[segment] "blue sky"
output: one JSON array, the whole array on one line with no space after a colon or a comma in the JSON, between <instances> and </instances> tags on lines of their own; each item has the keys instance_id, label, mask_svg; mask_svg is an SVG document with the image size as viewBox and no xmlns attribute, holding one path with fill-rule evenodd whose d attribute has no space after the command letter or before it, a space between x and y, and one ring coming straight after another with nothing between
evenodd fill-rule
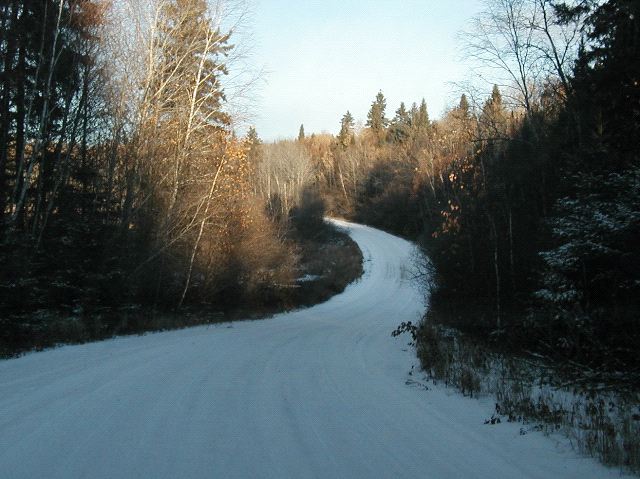
<instances>
[{"instance_id":1,"label":"blue sky","mask_svg":"<svg viewBox=\"0 0 640 479\"><path fill-rule=\"evenodd\" d=\"M254 0L252 27L254 37L253 62L265 70L254 107L256 111L251 123L255 125L260 137L266 140L296 136L300 124L304 124L307 133L327 131L333 133L338 132L340 118L348 110L360 121L365 121L367 112L378 90L382 90L387 99L387 116L391 116L402 100L409 104L425 97L432 118L438 117L454 99L453 87L447 82L463 80L467 68L461 64L456 35L481 7L480 0L447 1L425 0L371 0L367 1L335 0L292 1L288 0Z\"/></svg>"}]
</instances>

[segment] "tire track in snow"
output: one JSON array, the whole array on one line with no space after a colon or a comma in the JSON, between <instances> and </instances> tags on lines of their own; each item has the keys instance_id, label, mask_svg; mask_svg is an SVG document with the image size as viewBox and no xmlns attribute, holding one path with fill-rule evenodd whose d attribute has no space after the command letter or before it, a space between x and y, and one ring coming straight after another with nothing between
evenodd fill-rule
<instances>
[{"instance_id":1,"label":"tire track in snow","mask_svg":"<svg viewBox=\"0 0 640 479\"><path fill-rule=\"evenodd\" d=\"M56 349L0 362L0 477L12 478L148 478L362 478L469 477L493 479L508 478L572 478L579 479L620 477L618 473L573 453L540 434L520 436L518 424L483 425L491 412L492 402L467 399L439 387L420 388L405 384L412 364L417 363L413 351L406 347L406 338L392 338L390 333L402 321L417 321L424 311L423 295L412 284L411 264L414 247L408 242L370 227L335 221L352 235L363 251L365 272L362 278L325 303L265 320L194 328Z\"/></svg>"}]
</instances>

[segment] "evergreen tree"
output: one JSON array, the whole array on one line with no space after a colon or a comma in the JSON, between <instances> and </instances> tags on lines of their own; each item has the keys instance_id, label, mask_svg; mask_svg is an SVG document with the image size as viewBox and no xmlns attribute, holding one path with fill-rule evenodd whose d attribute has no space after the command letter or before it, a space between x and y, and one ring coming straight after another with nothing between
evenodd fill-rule
<instances>
[{"instance_id":1,"label":"evergreen tree","mask_svg":"<svg viewBox=\"0 0 640 479\"><path fill-rule=\"evenodd\" d=\"M230 33L223 34L214 28L208 13L206 0L170 0L161 5L154 41L156 57L148 68L156 70L145 96L151 100L143 109L146 113L142 127L149 139L144 142L163 160L145 164L145 175L171 178L165 183L152 182L153 187L157 188L157 201L168 209L160 229L170 230L172 221L181 221L182 216L178 210L180 196L190 194L187 185L193 181L187 177L196 173L195 166L206 159L199 153L206 149L197 147L205 144L213 148L228 129L229 117L222 109L225 98L220 78L228 73L223 61L231 47L228 43ZM158 218L157 214L151 213L152 218Z\"/></svg>"},{"instance_id":2,"label":"evergreen tree","mask_svg":"<svg viewBox=\"0 0 640 479\"><path fill-rule=\"evenodd\" d=\"M248 158L249 163L255 167L261 157L262 152L261 149L262 142L254 126L250 126L246 135L245 140L248 145L247 160Z\"/></svg>"},{"instance_id":3,"label":"evergreen tree","mask_svg":"<svg viewBox=\"0 0 640 479\"><path fill-rule=\"evenodd\" d=\"M462 94L460 100L459 104L458 109L462 118L467 120L470 116L470 106L467 98L465 94Z\"/></svg>"},{"instance_id":4,"label":"evergreen tree","mask_svg":"<svg viewBox=\"0 0 640 479\"><path fill-rule=\"evenodd\" d=\"M208 16L206 0L172 0L163 4L160 12L159 35L156 41L160 48L160 65L156 88L162 92L160 108L171 113L162 115L166 119L180 115L184 115L187 122L193 122L195 113L198 120L207 125L218 127L228 125L229 116L221 110L225 97L220 78L228 73L224 60L232 46L228 44L230 33L222 34L219 29L214 30Z\"/></svg>"},{"instance_id":5,"label":"evergreen tree","mask_svg":"<svg viewBox=\"0 0 640 479\"><path fill-rule=\"evenodd\" d=\"M419 107L414 103L412 107L410 115L411 121L411 128L414 139L424 141L428 138L431 126L426 102L423 98Z\"/></svg>"},{"instance_id":6,"label":"evergreen tree","mask_svg":"<svg viewBox=\"0 0 640 479\"><path fill-rule=\"evenodd\" d=\"M349 111L347 111L341 120L341 127L340 131L338 135L338 142L341 147L345 149L354 142L354 137L353 130L355 122L353 117Z\"/></svg>"},{"instance_id":7,"label":"evergreen tree","mask_svg":"<svg viewBox=\"0 0 640 479\"><path fill-rule=\"evenodd\" d=\"M575 168L583 168L585 159L590 163L589 168L609 169L615 164L617 168L626 168L640 159L640 150L637 139L640 135L640 62L640 5L637 1L625 0L610 0L596 8L588 18L590 47L581 50L574 75L573 85L574 93L570 107L577 117L578 124L574 129L575 138L584 148L575 154Z\"/></svg>"},{"instance_id":8,"label":"evergreen tree","mask_svg":"<svg viewBox=\"0 0 640 479\"><path fill-rule=\"evenodd\" d=\"M587 19L587 43L582 45L574 70L567 110L561 117L555 132L558 138L555 155L561 160L559 186L561 196L555 203L548 221L551 248L539 254L544 263L539 275L541 288L534 295L544 313L538 324L543 334L557 345L562 354L587 362L597 363L599 369L616 369L638 363L637 346L640 337L638 271L640 252L637 239L640 234L640 147L637 140L640 132L640 5L637 1L610 0L594 7Z\"/></svg>"},{"instance_id":9,"label":"evergreen tree","mask_svg":"<svg viewBox=\"0 0 640 479\"><path fill-rule=\"evenodd\" d=\"M396 111L395 116L391 122L388 133L390 141L397 143L401 143L407 140L411 133L411 118L409 112L407 112L404 102L401 102L400 107Z\"/></svg>"},{"instance_id":10,"label":"evergreen tree","mask_svg":"<svg viewBox=\"0 0 640 479\"><path fill-rule=\"evenodd\" d=\"M298 141L303 141L305 138L305 134L304 125L302 124L301 123L298 135Z\"/></svg>"},{"instance_id":11,"label":"evergreen tree","mask_svg":"<svg viewBox=\"0 0 640 479\"><path fill-rule=\"evenodd\" d=\"M134 212L134 221L142 223L150 240L150 256L159 258L155 263L150 262L144 273L159 278L157 283L151 282L150 287L168 289L168 283L160 284L170 276L169 271L180 267L184 273L181 290L164 296L165 301L177 300L178 306L182 305L193 286L192 280L203 260L202 242L204 237L213 245L207 254L216 254L238 229L231 224L243 224L249 210L241 205L248 189L247 182L250 170L246 152L241 150L229 131L229 117L222 107L225 97L221 81L226 72L225 59L231 47L228 42L231 33L221 33L209 14L206 0L169 0L161 5L154 34L155 47L148 68L154 75L145 96L149 101L141 107L144 113L140 133L140 175L143 179L149 200ZM216 265L220 272L224 271L223 261ZM152 295L149 289L144 295Z\"/></svg>"},{"instance_id":12,"label":"evergreen tree","mask_svg":"<svg viewBox=\"0 0 640 479\"><path fill-rule=\"evenodd\" d=\"M419 109L416 103L414 102L413 102L410 110L409 111L410 123L412 127L413 130L417 129L417 126L419 122Z\"/></svg>"},{"instance_id":13,"label":"evergreen tree","mask_svg":"<svg viewBox=\"0 0 640 479\"><path fill-rule=\"evenodd\" d=\"M417 125L418 129L428 129L430 126L430 121L426 102L424 98L423 98L420 105L418 112L418 116L416 120Z\"/></svg>"},{"instance_id":14,"label":"evergreen tree","mask_svg":"<svg viewBox=\"0 0 640 479\"><path fill-rule=\"evenodd\" d=\"M261 144L261 140L258 135L256 128L254 126L250 126L247 131L246 137L246 141L250 144L252 145L256 145Z\"/></svg>"},{"instance_id":15,"label":"evergreen tree","mask_svg":"<svg viewBox=\"0 0 640 479\"><path fill-rule=\"evenodd\" d=\"M50 201L58 201L59 187L53 195L51 190L57 182L65 183L71 170L62 166L60 159L63 145L73 144L79 131L85 136L89 129L88 117L91 101L88 97L90 80L96 77L96 61L93 57L98 40L95 33L102 20L99 6L93 1L85 1L78 4L52 0L28 2L14 0L4 2L0 8L1 33L0 44L0 224L6 211L11 211L7 222L14 228L31 228L34 233L45 223L43 207ZM81 118L83 122L74 131L71 127L72 118Z\"/></svg>"},{"instance_id":16,"label":"evergreen tree","mask_svg":"<svg viewBox=\"0 0 640 479\"><path fill-rule=\"evenodd\" d=\"M480 138L487 141L491 144L497 144L498 141L506 139L507 129L507 113L502 101L502 97L498 86L494 85L491 96L487 100L483 106L479 121Z\"/></svg>"},{"instance_id":17,"label":"evergreen tree","mask_svg":"<svg viewBox=\"0 0 640 479\"><path fill-rule=\"evenodd\" d=\"M599 366L611 366L601 362L603 358L609 359L614 349L616 361L623 360L623 365L637 362L637 346L640 335L640 322L637 315L640 310L640 285L637 266L640 262L640 250L637 239L640 235L640 168L635 168L623 174L593 175L583 174L576 178L575 192L571 198L562 198L556 202L553 215L548 219L553 235L553 248L539 253L544 265L540 274L541 288L534 294L538 306L547 312L544 327L549 337L563 354L576 354L599 361Z\"/></svg>"},{"instance_id":18,"label":"evergreen tree","mask_svg":"<svg viewBox=\"0 0 640 479\"><path fill-rule=\"evenodd\" d=\"M386 100L382 92L379 91L367 115L367 119L366 126L370 128L376 138L380 141L384 138L386 129L389 123L385 116Z\"/></svg>"}]
</instances>

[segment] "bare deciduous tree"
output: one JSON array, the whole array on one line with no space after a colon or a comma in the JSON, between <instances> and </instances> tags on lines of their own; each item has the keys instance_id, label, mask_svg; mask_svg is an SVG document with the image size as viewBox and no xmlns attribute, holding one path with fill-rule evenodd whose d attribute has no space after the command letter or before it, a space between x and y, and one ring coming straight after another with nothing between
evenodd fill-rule
<instances>
[{"instance_id":1,"label":"bare deciduous tree","mask_svg":"<svg viewBox=\"0 0 640 479\"><path fill-rule=\"evenodd\" d=\"M553 3L549 0L487 0L483 11L473 19L469 30L461 34L465 56L473 62L476 74L490 84L498 83L505 94L506 99L513 105L521 107L528 113L537 107L544 88L556 80L566 93L570 86L566 77L576 55L580 35L581 19L576 17L569 22L560 21Z\"/></svg>"},{"instance_id":2,"label":"bare deciduous tree","mask_svg":"<svg viewBox=\"0 0 640 479\"><path fill-rule=\"evenodd\" d=\"M294 141L279 141L271 144L263 145L263 159L258 168L258 177L261 187L262 195L267 198L277 195L281 202L281 214L286 217L291 207L297 204L303 189L309 182L313 176L314 172L310 154L302 143Z\"/></svg>"}]
</instances>

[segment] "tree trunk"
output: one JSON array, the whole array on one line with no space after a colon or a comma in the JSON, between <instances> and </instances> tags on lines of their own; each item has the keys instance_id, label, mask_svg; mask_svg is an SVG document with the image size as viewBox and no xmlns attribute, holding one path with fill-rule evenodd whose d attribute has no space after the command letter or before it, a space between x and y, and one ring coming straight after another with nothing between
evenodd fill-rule
<instances>
[{"instance_id":1,"label":"tree trunk","mask_svg":"<svg viewBox=\"0 0 640 479\"><path fill-rule=\"evenodd\" d=\"M205 209L203 213L203 217L201 221L197 237L192 250L188 267L187 275L181 297L178 304L178 308L181 307L185 299L191 280L195 257L204 231L212 198L216 187L218 178L224 164L222 157L218 166L216 173L212 181L210 189L207 198Z\"/></svg>"},{"instance_id":2,"label":"tree trunk","mask_svg":"<svg viewBox=\"0 0 640 479\"><path fill-rule=\"evenodd\" d=\"M6 50L3 63L4 75L2 87L2 94L0 102L0 212L0 223L3 222L6 205L7 195L6 172L8 160L8 147L10 140L11 118L11 101L12 83L15 79L15 73L13 64L15 59L17 14L19 9L17 2L13 2L10 15L7 6L3 12L2 27L3 34L2 43L6 43Z\"/></svg>"},{"instance_id":3,"label":"tree trunk","mask_svg":"<svg viewBox=\"0 0 640 479\"><path fill-rule=\"evenodd\" d=\"M501 328L502 323L501 318L501 279L499 265L498 236L495 221L490 215L489 219L491 227L493 240L493 258L495 277L496 301L496 327L497 329Z\"/></svg>"},{"instance_id":4,"label":"tree trunk","mask_svg":"<svg viewBox=\"0 0 640 479\"><path fill-rule=\"evenodd\" d=\"M56 53L59 39L64 0L59 0L59 5L51 52L49 59L47 78L43 94L43 103L39 121L39 126L37 135L22 187L16 202L15 210L11 218L13 225L22 213L25 203L27 192L36 161L40 155L44 155L46 139L48 135L47 126L50 112L48 108L51 99L52 91L53 72L56 66L57 57Z\"/></svg>"},{"instance_id":5,"label":"tree trunk","mask_svg":"<svg viewBox=\"0 0 640 479\"><path fill-rule=\"evenodd\" d=\"M68 180L70 166L71 156L76 145L76 135L80 119L79 114L76 114L74 119L70 137L67 141L69 143L63 161L62 158L62 144L65 137L61 135L60 140L56 149L56 158L57 174L55 182L49 197L43 217L41 221L37 240L34 251L38 250L51 213L57 200L59 190ZM66 131L66 126L68 119L69 108L71 103L71 94L68 100L64 118L62 131ZM79 109L82 109L87 100L84 90L79 103ZM36 224L37 214L34 220L34 234L36 229Z\"/></svg>"},{"instance_id":6,"label":"tree trunk","mask_svg":"<svg viewBox=\"0 0 640 479\"><path fill-rule=\"evenodd\" d=\"M26 102L26 90L25 86L26 76L26 69L25 65L26 59L26 47L20 44L18 55L18 59L16 79L17 83L16 90L16 98L15 102L16 114L15 158L14 156L15 172L14 188L12 196L14 203L18 193L22 186L22 177L24 157L25 143Z\"/></svg>"},{"instance_id":7,"label":"tree trunk","mask_svg":"<svg viewBox=\"0 0 640 479\"><path fill-rule=\"evenodd\" d=\"M512 292L512 296L516 294L515 269L514 249L513 230L513 219L512 208L509 204L508 212L509 234L509 249L510 271Z\"/></svg>"},{"instance_id":8,"label":"tree trunk","mask_svg":"<svg viewBox=\"0 0 640 479\"><path fill-rule=\"evenodd\" d=\"M48 213L43 213L43 207L45 211L49 209L46 204L55 202L55 198L57 191L57 186L59 179L64 173L65 166L61 162L63 146L65 142L69 143L66 133L73 96L73 92L69 92L65 105L62 124L54 155L55 162L50 166L44 149L42 159L40 163L40 171L38 177L38 183L35 208L33 216L32 232L35 236L40 226L41 230L38 235L40 238L46 222L45 217ZM73 138L71 138L71 145L67 145L68 150L67 155L71 155L71 150L75 144L75 135L78 119L78 115L76 115L73 130ZM48 184L54 175L57 169L58 178L54 181L54 186L48 196Z\"/></svg>"}]
</instances>

